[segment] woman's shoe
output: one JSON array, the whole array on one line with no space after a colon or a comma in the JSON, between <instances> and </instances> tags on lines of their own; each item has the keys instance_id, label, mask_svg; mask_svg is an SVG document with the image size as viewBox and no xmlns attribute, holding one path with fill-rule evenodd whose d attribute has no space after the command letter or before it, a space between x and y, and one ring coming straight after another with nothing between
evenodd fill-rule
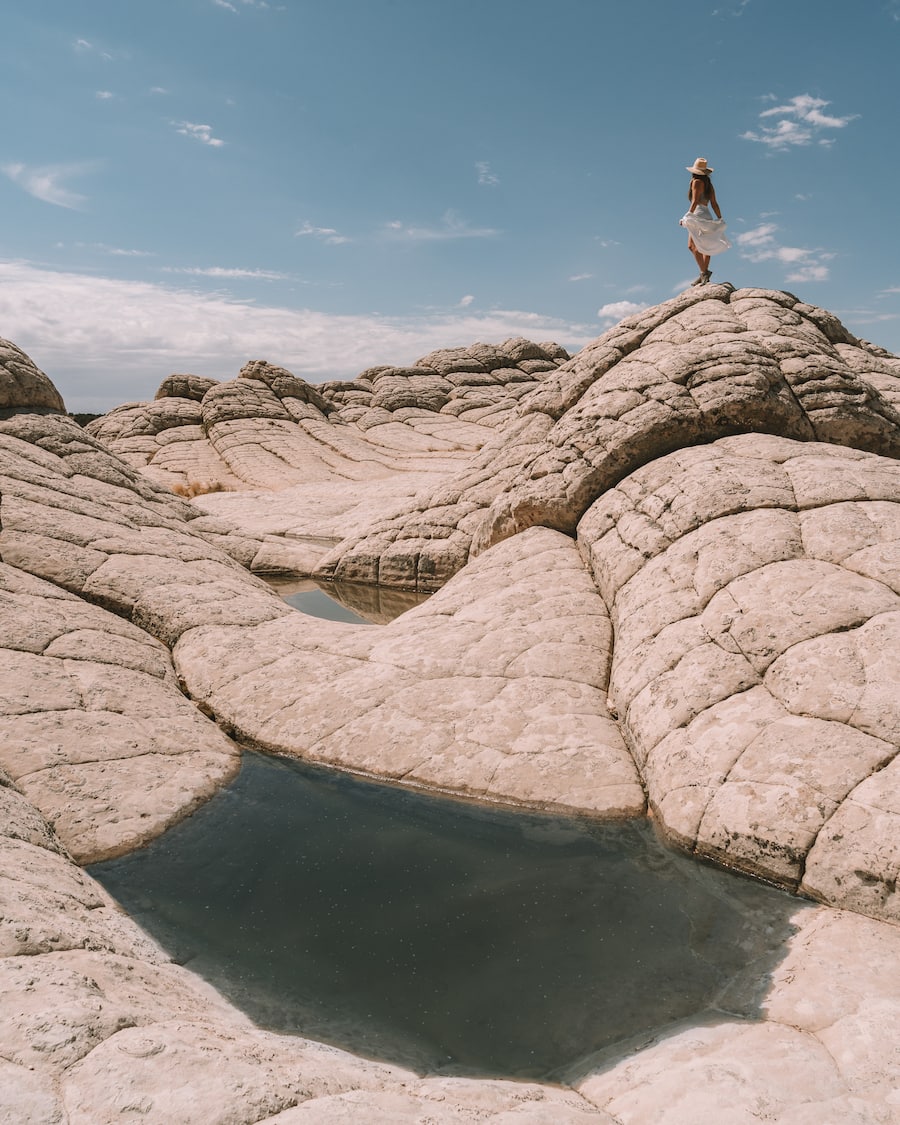
<instances>
[{"instance_id":1,"label":"woman's shoe","mask_svg":"<svg viewBox=\"0 0 900 1125\"><path fill-rule=\"evenodd\" d=\"M695 280L691 282L691 286L693 287L701 285L705 283L705 276L702 272Z\"/></svg>"},{"instance_id":2,"label":"woman's shoe","mask_svg":"<svg viewBox=\"0 0 900 1125\"><path fill-rule=\"evenodd\" d=\"M708 284L712 275L712 271L708 269L701 274L700 284Z\"/></svg>"}]
</instances>

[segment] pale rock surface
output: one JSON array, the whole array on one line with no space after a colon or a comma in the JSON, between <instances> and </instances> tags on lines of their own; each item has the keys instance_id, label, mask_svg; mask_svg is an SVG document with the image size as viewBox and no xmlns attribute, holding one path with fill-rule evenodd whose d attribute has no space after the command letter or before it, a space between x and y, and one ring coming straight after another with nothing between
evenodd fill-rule
<instances>
[{"instance_id":1,"label":"pale rock surface","mask_svg":"<svg viewBox=\"0 0 900 1125\"><path fill-rule=\"evenodd\" d=\"M894 761L900 752L900 502L900 462L840 447L761 435L741 435L671 454L639 469L594 503L578 525L578 542L611 615L616 643L609 684L610 699L646 785L652 810L665 832L682 847L829 901L899 922L900 793Z\"/></svg>"},{"instance_id":2,"label":"pale rock surface","mask_svg":"<svg viewBox=\"0 0 900 1125\"><path fill-rule=\"evenodd\" d=\"M468 795L611 816L640 815L645 797L631 758L608 711L606 698L611 632L605 609L571 540L548 529L535 528L483 555L428 601L381 628L289 616L251 627L198 627L183 635L172 652L184 684L244 741L258 747L409 783Z\"/></svg>"},{"instance_id":3,"label":"pale rock surface","mask_svg":"<svg viewBox=\"0 0 900 1125\"><path fill-rule=\"evenodd\" d=\"M222 492L198 495L193 502L216 525L229 524L240 528L241 534L260 541L250 565L255 572L265 574L293 573L312 574L326 554L361 526L369 526L378 520L389 520L408 510L429 474L401 473L391 476L368 481L363 489L359 482L338 480L324 483L293 485L276 492L249 490ZM204 533L208 522L202 515L192 526Z\"/></svg>"},{"instance_id":4,"label":"pale rock surface","mask_svg":"<svg viewBox=\"0 0 900 1125\"><path fill-rule=\"evenodd\" d=\"M132 851L189 813L235 775L239 767L239 751L180 692L168 649L129 622L0 562L0 765L32 804L53 824L76 860L87 863Z\"/></svg>"},{"instance_id":5,"label":"pale rock surface","mask_svg":"<svg viewBox=\"0 0 900 1125\"><path fill-rule=\"evenodd\" d=\"M42 895L42 941L4 945L0 954L0 1121L112 1125L134 1118L161 1125L226 1125L376 1122L489 1123L493 1125L653 1125L657 1122L735 1125L766 1119L809 1125L823 1121L892 1125L898 1117L900 977L885 970L900 952L898 928L842 911L797 905L793 935L773 966L763 953L720 996L715 1006L694 1019L582 1061L566 1077L573 1088L526 1083L420 1076L399 1067L370 1062L303 1038L262 1032L190 972L171 963L53 843L52 834L21 804L0 818L0 866L8 886L33 886L34 900L0 898L0 911L11 933L34 930L33 907Z\"/></svg>"},{"instance_id":6,"label":"pale rock surface","mask_svg":"<svg viewBox=\"0 0 900 1125\"><path fill-rule=\"evenodd\" d=\"M753 1125L760 1120L805 1125L827 1122L854 1125L892 1125L900 1119L900 1042L894 1029L900 1010L900 974L891 971L897 956L898 929L847 912L821 909L799 912L794 919L796 930L779 965L769 974L759 998L759 966L750 963L743 977L721 995L717 1011L631 1044L633 1053L623 1061L620 1050L607 1052L572 1069L567 1078L589 1100L609 1113L621 1125L720 1125ZM747 1020L757 1005L762 1019Z\"/></svg>"},{"instance_id":7,"label":"pale rock surface","mask_svg":"<svg viewBox=\"0 0 900 1125\"><path fill-rule=\"evenodd\" d=\"M522 400L515 416L462 472L444 481L430 498L420 496L414 509L395 519L380 522L340 544L319 566L320 575L350 581L374 581L434 590L474 554L536 522L571 533L591 502L635 469L675 450L746 430L850 446L891 457L900 455L897 360L851 336L833 316L786 293L712 285L693 290L623 321L573 357Z\"/></svg>"},{"instance_id":8,"label":"pale rock surface","mask_svg":"<svg viewBox=\"0 0 900 1125\"><path fill-rule=\"evenodd\" d=\"M767 1119L794 1125L900 1123L898 861L898 639L898 359L850 336L832 316L787 294L710 285L625 321L570 361L522 342L505 354L452 349L406 370L374 368L354 382L314 389L269 364L250 363L240 388L172 376L155 412L123 407L124 441L154 442L119 457L65 416L53 386L14 345L1 352L0 459L0 1122L210 1122L375 1121L736 1125ZM268 748L465 795L613 815L640 815L646 794L662 829L684 849L767 875L832 905L797 905L792 938L725 988L709 1012L573 1066L568 1088L420 1076L301 1039L261 1032L191 973L171 963L68 857L115 854L161 830L228 778L236 763L232 742L207 716ZM327 573L440 592L389 626L342 626L293 612L245 568L286 569L292 557ZM228 519L226 492L189 505L148 477L148 459L183 445L183 461L262 483L238 523ZM294 493L265 513L275 468Z\"/></svg>"},{"instance_id":9,"label":"pale rock surface","mask_svg":"<svg viewBox=\"0 0 900 1125\"><path fill-rule=\"evenodd\" d=\"M189 495L246 489L279 490L292 485L322 482L366 482L401 475L434 480L461 467L513 412L519 400L569 357L560 346L513 339L496 346L482 344L434 352L409 367L370 368L353 381L313 385L264 360L249 361L236 379L221 384L189 375L172 375L163 382L152 403L128 403L91 423L88 428L118 454L151 477Z\"/></svg>"}]
</instances>

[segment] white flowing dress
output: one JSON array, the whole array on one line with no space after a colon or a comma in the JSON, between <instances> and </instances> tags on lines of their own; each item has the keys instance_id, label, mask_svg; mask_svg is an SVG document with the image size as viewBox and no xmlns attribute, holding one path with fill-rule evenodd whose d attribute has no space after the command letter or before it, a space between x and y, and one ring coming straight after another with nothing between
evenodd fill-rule
<instances>
[{"instance_id":1,"label":"white flowing dress","mask_svg":"<svg viewBox=\"0 0 900 1125\"><path fill-rule=\"evenodd\" d=\"M701 253L712 256L731 248L731 244L725 235L726 225L724 221L716 218L712 215L707 205L698 205L693 213L689 212L685 214L681 220L681 225L687 229L697 250Z\"/></svg>"}]
</instances>

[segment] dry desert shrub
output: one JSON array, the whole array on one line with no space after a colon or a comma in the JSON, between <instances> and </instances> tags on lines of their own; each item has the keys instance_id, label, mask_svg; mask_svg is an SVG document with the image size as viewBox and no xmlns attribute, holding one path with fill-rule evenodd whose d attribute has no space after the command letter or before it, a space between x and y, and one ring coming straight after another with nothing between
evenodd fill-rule
<instances>
[{"instance_id":1,"label":"dry desert shrub","mask_svg":"<svg viewBox=\"0 0 900 1125\"><path fill-rule=\"evenodd\" d=\"M191 481L184 484L177 483L171 486L173 492L178 495L189 499L200 495L235 490L218 481L204 482Z\"/></svg>"}]
</instances>

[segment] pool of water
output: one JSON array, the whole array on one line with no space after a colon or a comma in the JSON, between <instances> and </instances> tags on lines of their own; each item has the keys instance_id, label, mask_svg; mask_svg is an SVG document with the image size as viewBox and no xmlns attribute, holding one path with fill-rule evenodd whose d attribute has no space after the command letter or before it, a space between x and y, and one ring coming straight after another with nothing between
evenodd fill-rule
<instances>
[{"instance_id":1,"label":"pool of water","mask_svg":"<svg viewBox=\"0 0 900 1125\"><path fill-rule=\"evenodd\" d=\"M589 1053L707 1008L753 958L779 960L799 900L758 883L698 864L662 848L647 822L606 825L470 804L365 781L286 760L246 752L237 782L138 853L91 867L91 872L177 959L210 980L263 1027L306 1035L427 1072L546 1078Z\"/></svg>"},{"instance_id":2,"label":"pool of water","mask_svg":"<svg viewBox=\"0 0 900 1125\"><path fill-rule=\"evenodd\" d=\"M424 602L429 596L385 587L347 583L334 583L320 584L311 579L270 578L268 582L287 604L311 616L358 624L386 624L407 610Z\"/></svg>"}]
</instances>

